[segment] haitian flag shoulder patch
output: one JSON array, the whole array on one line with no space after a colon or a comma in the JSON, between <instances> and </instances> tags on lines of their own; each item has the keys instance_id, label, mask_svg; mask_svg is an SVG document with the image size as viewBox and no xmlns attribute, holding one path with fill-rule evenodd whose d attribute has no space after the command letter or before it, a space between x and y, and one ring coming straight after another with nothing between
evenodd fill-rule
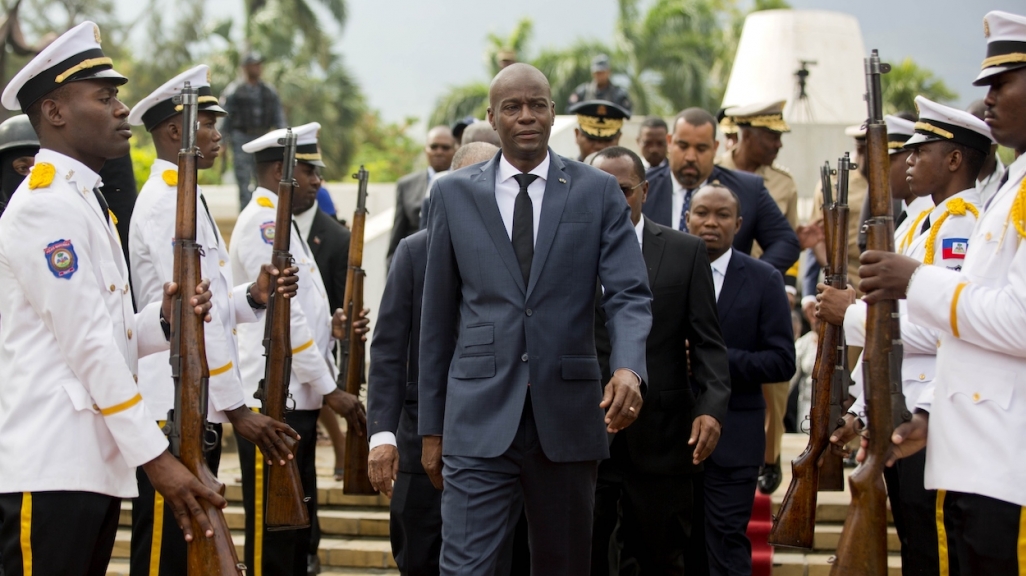
<instances>
[{"instance_id":1,"label":"haitian flag shoulder patch","mask_svg":"<svg viewBox=\"0 0 1026 576\"><path fill-rule=\"evenodd\" d=\"M942 240L942 259L964 259L968 248L968 238L947 238Z\"/></svg>"},{"instance_id":2,"label":"haitian flag shoulder patch","mask_svg":"<svg viewBox=\"0 0 1026 576\"><path fill-rule=\"evenodd\" d=\"M52 274L57 278L61 278L70 279L73 274L78 270L78 262L77 255L70 240L61 239L47 245L44 251L48 266Z\"/></svg>"}]
</instances>

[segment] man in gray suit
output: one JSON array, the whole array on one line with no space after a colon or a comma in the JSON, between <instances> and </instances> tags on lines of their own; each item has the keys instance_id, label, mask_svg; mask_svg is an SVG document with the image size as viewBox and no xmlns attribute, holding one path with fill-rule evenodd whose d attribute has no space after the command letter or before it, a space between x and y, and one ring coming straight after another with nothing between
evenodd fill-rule
<instances>
[{"instance_id":1,"label":"man in gray suit","mask_svg":"<svg viewBox=\"0 0 1026 576\"><path fill-rule=\"evenodd\" d=\"M429 130L424 152L430 165L427 169L412 173L400 178L397 184L395 215L391 236L386 258L389 267L391 260L400 240L418 231L421 227L420 219L422 206L426 194L437 175L448 170L458 147L449 127L441 125Z\"/></svg>"},{"instance_id":2,"label":"man in gray suit","mask_svg":"<svg viewBox=\"0 0 1026 576\"><path fill-rule=\"evenodd\" d=\"M554 154L547 146L555 114L549 83L542 73L527 64L514 64L501 71L490 85L488 118L500 136L502 151L487 163L451 173L433 185L421 334L419 402L419 431L423 438L422 463L437 488L443 484L441 574L494 574L517 496L522 495L528 518L532 574L588 575L597 462L609 456L607 432L617 432L635 421L642 407L641 388L646 376L645 345L651 324L650 293L644 263L623 194L613 176ZM601 282L611 342L612 377L603 390L593 334L595 283Z\"/></svg>"}]
</instances>

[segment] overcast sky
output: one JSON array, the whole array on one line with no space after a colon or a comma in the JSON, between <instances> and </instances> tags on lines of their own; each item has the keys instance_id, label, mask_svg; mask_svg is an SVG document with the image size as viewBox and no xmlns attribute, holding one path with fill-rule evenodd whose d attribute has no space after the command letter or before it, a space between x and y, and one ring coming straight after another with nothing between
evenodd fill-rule
<instances>
[{"instance_id":1,"label":"overcast sky","mask_svg":"<svg viewBox=\"0 0 1026 576\"><path fill-rule=\"evenodd\" d=\"M616 0L517 0L509 3L490 0L348 0L349 19L338 46L350 69L355 73L371 105L392 121L413 115L426 120L437 98L450 86L487 79L487 68L482 56L488 32L506 35L521 17L530 16L536 25L532 48L569 46L576 38L611 38L616 20ZM986 92L969 84L977 73L985 52L982 19L987 10L997 9L1026 14L1026 0L865 0L842 2L835 0L789 0L795 9L841 10L858 17L867 50L878 47L884 60L896 62L907 56L936 73L959 97L956 104L963 107ZM224 0L210 4L214 17L241 13L242 0ZM130 12L137 12L140 3L133 0L116 0Z\"/></svg>"}]
</instances>

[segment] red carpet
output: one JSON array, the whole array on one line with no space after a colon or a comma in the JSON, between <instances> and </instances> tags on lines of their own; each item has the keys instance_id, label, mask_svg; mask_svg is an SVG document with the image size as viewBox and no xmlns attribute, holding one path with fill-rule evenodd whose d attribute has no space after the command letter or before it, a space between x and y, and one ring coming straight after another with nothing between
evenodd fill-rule
<instances>
[{"instance_id":1,"label":"red carpet","mask_svg":"<svg viewBox=\"0 0 1026 576\"><path fill-rule=\"evenodd\" d=\"M762 494L756 490L755 499L752 516L747 529L747 535L752 544L753 576L771 576L773 548L768 544L768 535L772 526L771 507L771 497Z\"/></svg>"}]
</instances>

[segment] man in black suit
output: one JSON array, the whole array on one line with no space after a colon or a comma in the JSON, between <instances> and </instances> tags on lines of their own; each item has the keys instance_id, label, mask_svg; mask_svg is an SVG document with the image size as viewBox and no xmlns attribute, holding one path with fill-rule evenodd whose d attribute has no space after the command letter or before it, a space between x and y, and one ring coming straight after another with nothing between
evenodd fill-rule
<instances>
[{"instance_id":1,"label":"man in black suit","mask_svg":"<svg viewBox=\"0 0 1026 576\"><path fill-rule=\"evenodd\" d=\"M712 269L721 329L728 352L731 394L719 444L706 463L704 476L705 524L711 574L715 576L751 575L751 546L745 532L751 516L759 470L764 458L765 438L764 420L766 406L761 385L788 380L795 372L795 352L789 306L781 274L771 266L731 248L742 223L738 196L719 183L701 187L693 196L687 215L689 230L705 241Z\"/></svg>"},{"instance_id":2,"label":"man in black suit","mask_svg":"<svg viewBox=\"0 0 1026 576\"><path fill-rule=\"evenodd\" d=\"M653 295L653 325L645 346L649 377L645 408L635 424L613 436L610 458L601 462L598 476L592 556L592 576L616 575L632 558L643 575L702 574L708 571L704 542L689 546L689 541L703 531L693 531L693 478L717 444L731 391L727 355L720 331L713 283L705 244L696 237L664 227L641 216L648 189L643 164L635 153L620 146L599 151L592 165L615 176L626 197L648 271L647 275ZM596 305L596 342L605 380L608 376L610 344L604 311ZM618 540L623 542L621 561L609 555L610 541L619 518Z\"/></svg>"},{"instance_id":3,"label":"man in black suit","mask_svg":"<svg viewBox=\"0 0 1026 576\"><path fill-rule=\"evenodd\" d=\"M734 238L733 248L748 255L751 251L753 242L757 241L764 251L761 260L771 265L783 275L799 257L799 243L795 233L767 190L761 177L716 166L714 162L718 147L715 118L705 110L691 107L679 113L667 138L669 148L667 165L650 169L647 174L650 185L650 193L643 209L645 216L657 223L677 230L688 231L685 216L695 191L707 183L718 181L732 190L740 200L739 221L743 223Z\"/></svg>"},{"instance_id":4,"label":"man in black suit","mask_svg":"<svg viewBox=\"0 0 1026 576\"><path fill-rule=\"evenodd\" d=\"M425 150L429 165L427 169L412 173L401 178L397 183L395 217L386 259L389 265L400 240L412 234L420 229L421 210L426 195L437 174L449 170L457 145L449 127L441 125L431 129L428 134Z\"/></svg>"}]
</instances>

